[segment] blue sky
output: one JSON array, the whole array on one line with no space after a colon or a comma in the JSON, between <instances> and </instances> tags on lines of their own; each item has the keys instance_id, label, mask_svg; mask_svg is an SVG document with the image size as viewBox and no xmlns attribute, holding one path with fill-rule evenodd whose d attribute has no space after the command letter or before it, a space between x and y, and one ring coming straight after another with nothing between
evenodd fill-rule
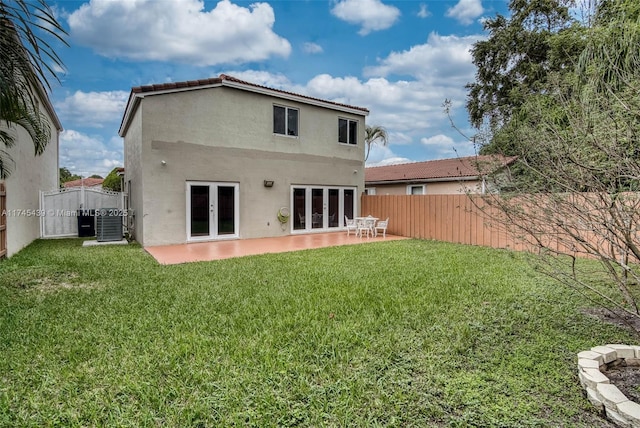
<instances>
[{"instance_id":1,"label":"blue sky","mask_svg":"<svg viewBox=\"0 0 640 428\"><path fill-rule=\"evenodd\" d=\"M468 135L472 134L465 109L466 83L473 81L475 72L469 51L473 43L485 37L482 27L483 19L507 12L507 0L435 0L417 1L345 0L209 1L187 0L97 0L85 1L49 0L58 18L68 32L70 47L57 48L66 68L61 75L61 85L54 84L51 99L65 129L60 138L60 166L83 176L98 174L105 176L114 166L123 166L123 142L117 133L128 96L132 86L207 78L225 73L250 82L321 98L369 108L368 124L385 126L389 135L389 146L373 148L367 164L371 166L469 155L474 153L474 147L452 127L442 108L445 99L451 99L455 123Z\"/></svg>"}]
</instances>

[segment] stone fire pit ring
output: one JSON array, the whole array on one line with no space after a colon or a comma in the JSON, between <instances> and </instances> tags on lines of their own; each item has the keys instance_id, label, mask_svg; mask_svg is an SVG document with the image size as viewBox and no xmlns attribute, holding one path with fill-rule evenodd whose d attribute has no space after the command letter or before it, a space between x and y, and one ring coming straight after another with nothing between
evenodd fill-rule
<instances>
[{"instance_id":1,"label":"stone fire pit ring","mask_svg":"<svg viewBox=\"0 0 640 428\"><path fill-rule=\"evenodd\" d=\"M630 400L614 385L606 375L607 366L612 363L625 363L630 366L640 366L640 346L620 344L608 344L603 346L597 346L585 351L578 353L578 376L581 384L585 390L588 400L612 422L618 426L633 428L640 428L640 404Z\"/></svg>"}]
</instances>

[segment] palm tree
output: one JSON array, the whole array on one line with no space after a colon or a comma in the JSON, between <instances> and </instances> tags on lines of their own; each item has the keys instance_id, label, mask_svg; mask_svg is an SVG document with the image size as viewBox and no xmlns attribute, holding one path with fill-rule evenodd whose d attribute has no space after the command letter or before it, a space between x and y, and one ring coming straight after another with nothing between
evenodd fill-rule
<instances>
[{"instance_id":1,"label":"palm tree","mask_svg":"<svg viewBox=\"0 0 640 428\"><path fill-rule=\"evenodd\" d=\"M365 131L365 136L366 150L365 161L367 160L371 150L372 145L376 144L379 140L383 146L386 146L388 142L388 135L385 128L381 126L375 125L371 126L366 124Z\"/></svg>"},{"instance_id":2,"label":"palm tree","mask_svg":"<svg viewBox=\"0 0 640 428\"><path fill-rule=\"evenodd\" d=\"M52 89L47 76L52 76L59 82L54 67L63 68L62 61L51 46L40 34L53 37L66 45L63 35L67 34L56 20L51 10L44 0L0 0L0 125L5 125L0 131L0 142L6 149L16 144L16 135L11 129L13 125L22 126L29 134L33 142L36 155L42 154L50 138L50 129L46 116L41 114L38 100L47 96L46 91ZM0 148L0 179L7 178L11 173L13 162L6 150Z\"/></svg>"}]
</instances>

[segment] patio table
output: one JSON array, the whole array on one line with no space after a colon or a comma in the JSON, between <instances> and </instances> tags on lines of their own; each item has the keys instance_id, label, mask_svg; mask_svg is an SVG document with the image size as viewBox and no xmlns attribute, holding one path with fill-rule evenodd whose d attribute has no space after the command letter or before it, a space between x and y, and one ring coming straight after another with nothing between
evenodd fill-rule
<instances>
[{"instance_id":1,"label":"patio table","mask_svg":"<svg viewBox=\"0 0 640 428\"><path fill-rule=\"evenodd\" d=\"M356 221L356 235L362 237L362 229L367 230L367 238L371 233L373 236L375 224L380 218L369 216L364 217L354 217ZM367 226L366 222L370 222Z\"/></svg>"}]
</instances>

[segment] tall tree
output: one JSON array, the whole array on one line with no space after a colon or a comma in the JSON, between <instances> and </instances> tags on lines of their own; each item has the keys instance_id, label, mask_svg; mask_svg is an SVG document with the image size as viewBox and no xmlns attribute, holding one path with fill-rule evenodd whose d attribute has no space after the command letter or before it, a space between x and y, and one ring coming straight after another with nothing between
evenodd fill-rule
<instances>
[{"instance_id":1,"label":"tall tree","mask_svg":"<svg viewBox=\"0 0 640 428\"><path fill-rule=\"evenodd\" d=\"M46 96L46 91L51 89L50 78L58 79L54 67L63 68L61 59L45 38L53 38L66 44L64 38L65 32L55 18L53 13L44 0L0 0L0 123L5 125L0 131L0 142L6 149L16 144L16 135L9 129L15 125L22 126L29 134L33 142L35 155L39 155L43 152L50 138L50 129L46 117L40 113L39 98ZM0 148L0 178L8 178L13 168L13 162L6 150Z\"/></svg>"},{"instance_id":2,"label":"tall tree","mask_svg":"<svg viewBox=\"0 0 640 428\"><path fill-rule=\"evenodd\" d=\"M365 142L366 146L365 161L368 159L372 146L380 142L385 147L388 143L388 135L386 130L384 127L376 125L366 125L365 132Z\"/></svg>"},{"instance_id":3,"label":"tall tree","mask_svg":"<svg viewBox=\"0 0 640 428\"><path fill-rule=\"evenodd\" d=\"M103 189L106 189L118 192L122 191L122 179L120 175L118 175L118 167L115 167L105 178L103 184Z\"/></svg>"},{"instance_id":4,"label":"tall tree","mask_svg":"<svg viewBox=\"0 0 640 428\"><path fill-rule=\"evenodd\" d=\"M497 219L528 242L536 251L536 266L554 278L588 296L615 314L640 320L640 199L637 194L640 189L640 65L638 49L640 25L635 1L599 2L592 25L584 31L585 47L576 68L548 76L546 91L531 96L516 109L509 122L496 136L509 137L514 154L518 156L517 170L503 175L490 185L502 191L485 198L489 206L499 208ZM595 263L583 263L582 257L592 258Z\"/></svg>"},{"instance_id":5,"label":"tall tree","mask_svg":"<svg viewBox=\"0 0 640 428\"><path fill-rule=\"evenodd\" d=\"M530 95L544 92L549 73L563 69L571 65L581 50L580 46L573 46L578 40L570 37L571 43L555 44L551 36L574 29L575 21L570 15L568 7L573 0L511 0L509 4L510 18L498 14L495 18L487 19L484 24L485 30L489 32L489 37L485 40L477 42L472 49L473 63L477 66L476 81L467 85L468 92L467 107L472 125L479 128L486 122L492 130L496 130L509 121L512 115L525 101Z\"/></svg>"},{"instance_id":6,"label":"tall tree","mask_svg":"<svg viewBox=\"0 0 640 428\"><path fill-rule=\"evenodd\" d=\"M74 174L70 172L68 168L64 167L63 167L59 169L60 188L61 187L63 187L64 183L82 178L80 175Z\"/></svg>"}]
</instances>

